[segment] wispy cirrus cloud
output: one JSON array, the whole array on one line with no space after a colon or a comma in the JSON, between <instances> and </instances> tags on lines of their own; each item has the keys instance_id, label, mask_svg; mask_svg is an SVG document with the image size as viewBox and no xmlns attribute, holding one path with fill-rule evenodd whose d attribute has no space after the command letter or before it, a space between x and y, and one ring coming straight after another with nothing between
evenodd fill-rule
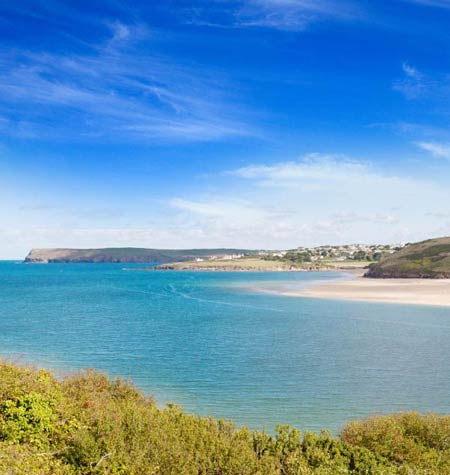
<instances>
[{"instance_id":1,"label":"wispy cirrus cloud","mask_svg":"<svg viewBox=\"0 0 450 475\"><path fill-rule=\"evenodd\" d=\"M443 8L450 9L450 0L405 0L408 2L430 7Z\"/></svg>"},{"instance_id":2,"label":"wispy cirrus cloud","mask_svg":"<svg viewBox=\"0 0 450 475\"><path fill-rule=\"evenodd\" d=\"M411 100L416 99L428 93L432 85L432 81L415 67L405 61L402 65L403 77L394 82L393 89L403 94L406 98Z\"/></svg>"},{"instance_id":3,"label":"wispy cirrus cloud","mask_svg":"<svg viewBox=\"0 0 450 475\"><path fill-rule=\"evenodd\" d=\"M424 71L409 62L404 62L402 66L403 76L392 83L392 88L403 95L406 100L410 102L412 107L417 107L417 114L421 121L400 121L388 124L374 124L374 126L389 127L397 133L408 136L412 143L436 157L449 159L450 153L448 144L450 133L449 125L450 85L450 73L443 71Z\"/></svg>"},{"instance_id":4,"label":"wispy cirrus cloud","mask_svg":"<svg viewBox=\"0 0 450 475\"><path fill-rule=\"evenodd\" d=\"M403 77L396 80L393 84L393 89L403 94L407 100L427 99L432 104L434 103L441 104L444 99L446 103L450 101L450 74L446 72L424 72L415 66L405 61L402 65Z\"/></svg>"},{"instance_id":5,"label":"wispy cirrus cloud","mask_svg":"<svg viewBox=\"0 0 450 475\"><path fill-rule=\"evenodd\" d=\"M413 79L420 80L423 78L423 74L415 67L406 62L405 61L402 65L403 72L405 73L406 77L412 78Z\"/></svg>"},{"instance_id":6,"label":"wispy cirrus cloud","mask_svg":"<svg viewBox=\"0 0 450 475\"><path fill-rule=\"evenodd\" d=\"M219 0L212 5L209 1L207 6L202 7L202 1L192 10L191 23L216 27L235 28L248 28L255 27L289 31L301 31L307 28L310 24L320 21L333 19L338 20L347 20L359 17L362 13L353 1L345 0L338 2L334 0Z\"/></svg>"},{"instance_id":7,"label":"wispy cirrus cloud","mask_svg":"<svg viewBox=\"0 0 450 475\"><path fill-rule=\"evenodd\" d=\"M350 6L348 2L338 2L327 0L248 0L242 3L236 14L238 24L242 26L253 26L289 30L300 30L304 29L311 23L320 20L333 18L336 19L347 19L355 16L355 10L354 6Z\"/></svg>"},{"instance_id":8,"label":"wispy cirrus cloud","mask_svg":"<svg viewBox=\"0 0 450 475\"><path fill-rule=\"evenodd\" d=\"M417 142L416 145L423 150L431 153L435 157L450 160L450 143L442 144L444 143L426 142Z\"/></svg>"},{"instance_id":9,"label":"wispy cirrus cloud","mask_svg":"<svg viewBox=\"0 0 450 475\"><path fill-rule=\"evenodd\" d=\"M44 51L37 52L24 50L4 51L0 52L0 128L3 132L24 137L87 139L91 138L113 140L167 140L200 141L216 140L228 137L254 134L243 118L243 107L236 102L230 92L233 88L222 75L198 67L186 66L163 56L150 53L151 33L143 24L126 24L116 21L107 23L110 33L104 42L91 45L84 53L60 54Z\"/></svg>"}]
</instances>

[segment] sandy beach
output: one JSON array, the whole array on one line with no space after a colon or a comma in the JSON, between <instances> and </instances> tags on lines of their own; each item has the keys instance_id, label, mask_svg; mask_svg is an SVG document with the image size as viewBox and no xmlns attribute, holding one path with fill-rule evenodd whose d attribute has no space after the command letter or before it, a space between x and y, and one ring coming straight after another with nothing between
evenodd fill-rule
<instances>
[{"instance_id":1,"label":"sandy beach","mask_svg":"<svg viewBox=\"0 0 450 475\"><path fill-rule=\"evenodd\" d=\"M450 307L450 279L370 279L360 276L356 277L336 281L323 283L299 290L288 289L278 292L284 295L296 297L304 297L326 299L404 304L425 305Z\"/></svg>"}]
</instances>

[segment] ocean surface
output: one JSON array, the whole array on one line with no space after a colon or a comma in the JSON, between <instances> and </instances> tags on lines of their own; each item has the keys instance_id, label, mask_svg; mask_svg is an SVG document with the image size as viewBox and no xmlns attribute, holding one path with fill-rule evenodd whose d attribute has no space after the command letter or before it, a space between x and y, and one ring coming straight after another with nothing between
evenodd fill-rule
<instances>
[{"instance_id":1,"label":"ocean surface","mask_svg":"<svg viewBox=\"0 0 450 475\"><path fill-rule=\"evenodd\" d=\"M342 278L338 273L222 273L137 271L123 264L72 264L28 265L12 262L0 262L0 353L4 357L54 369L60 374L76 369L90 367L131 378L140 389L153 396L161 404L171 401L194 413L229 418L237 423L273 431L277 423L288 423L307 430L330 429L336 433L349 420L375 414L405 410L450 412L450 309L443 308L319 300L287 297L255 292L255 287L297 286L310 285L318 280Z\"/></svg>"}]
</instances>

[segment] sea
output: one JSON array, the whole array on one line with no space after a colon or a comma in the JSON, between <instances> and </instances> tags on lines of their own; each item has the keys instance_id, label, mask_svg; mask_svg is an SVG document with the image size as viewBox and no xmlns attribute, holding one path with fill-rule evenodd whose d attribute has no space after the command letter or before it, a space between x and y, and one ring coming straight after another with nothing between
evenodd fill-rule
<instances>
[{"instance_id":1,"label":"sea","mask_svg":"<svg viewBox=\"0 0 450 475\"><path fill-rule=\"evenodd\" d=\"M245 272L199 272L140 270L138 265L116 264L26 264L3 260L0 264L0 356L8 360L52 369L60 377L85 368L91 368L128 379L162 406L169 402L180 405L189 413L233 420L238 425L273 432L278 424L289 424L308 431L328 429L337 434L348 421L372 415L411 410L450 413L450 308L324 300L283 296L276 293L277 289L298 288L345 277L341 273Z\"/></svg>"}]
</instances>

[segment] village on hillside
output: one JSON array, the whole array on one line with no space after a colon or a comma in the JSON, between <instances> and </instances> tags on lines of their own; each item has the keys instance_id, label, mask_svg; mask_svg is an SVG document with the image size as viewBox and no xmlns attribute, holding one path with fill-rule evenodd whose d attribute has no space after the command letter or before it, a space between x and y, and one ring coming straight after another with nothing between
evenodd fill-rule
<instances>
[{"instance_id":1,"label":"village on hillside","mask_svg":"<svg viewBox=\"0 0 450 475\"><path fill-rule=\"evenodd\" d=\"M406 244L400 243L393 244L360 244L338 245L325 245L311 248L305 247L300 247L290 250L275 250L277 251L264 250L249 254L244 252L196 259L196 262L203 262L208 260L221 261L225 261L234 260L251 257L251 256L266 260L304 262L315 262L325 260L330 260L338 262L351 261L378 261L384 254L391 254L403 248Z\"/></svg>"}]
</instances>

